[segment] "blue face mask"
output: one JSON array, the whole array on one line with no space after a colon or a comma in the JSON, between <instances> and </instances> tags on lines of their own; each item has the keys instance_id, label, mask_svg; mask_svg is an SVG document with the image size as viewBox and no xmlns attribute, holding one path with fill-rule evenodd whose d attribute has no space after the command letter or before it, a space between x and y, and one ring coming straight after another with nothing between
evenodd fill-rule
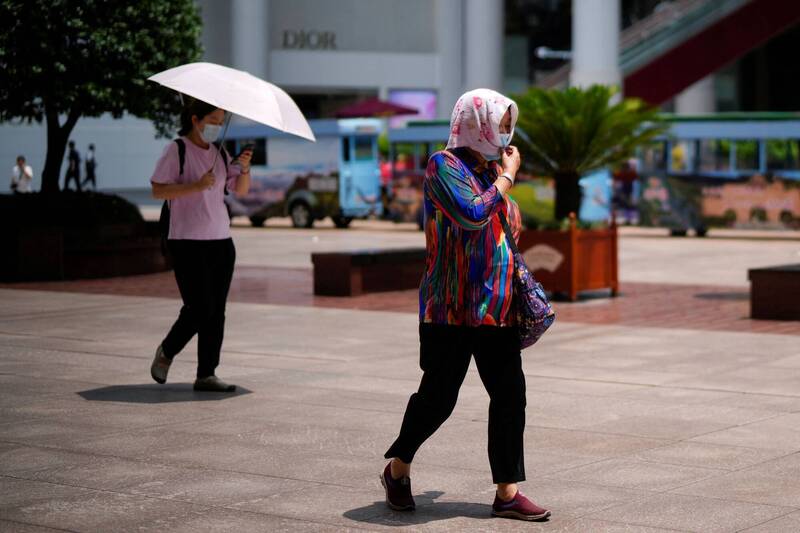
<instances>
[{"instance_id":1,"label":"blue face mask","mask_svg":"<svg viewBox=\"0 0 800 533\"><path fill-rule=\"evenodd\" d=\"M506 134L500 133L502 134L499 134L501 145L504 148L509 146L512 138L512 134Z\"/></svg>"},{"instance_id":2,"label":"blue face mask","mask_svg":"<svg viewBox=\"0 0 800 533\"><path fill-rule=\"evenodd\" d=\"M209 143L213 143L218 139L222 129L221 125L206 124L201 131L201 136L205 142Z\"/></svg>"},{"instance_id":3,"label":"blue face mask","mask_svg":"<svg viewBox=\"0 0 800 533\"><path fill-rule=\"evenodd\" d=\"M482 154L484 158L488 161L496 161L500 159L501 158L501 154L499 151L498 153L492 154Z\"/></svg>"}]
</instances>

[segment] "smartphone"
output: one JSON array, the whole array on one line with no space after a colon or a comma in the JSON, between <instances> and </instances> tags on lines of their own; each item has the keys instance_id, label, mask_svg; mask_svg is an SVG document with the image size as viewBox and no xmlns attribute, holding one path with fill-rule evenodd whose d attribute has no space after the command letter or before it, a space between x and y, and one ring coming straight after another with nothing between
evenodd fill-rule
<instances>
[{"instance_id":1,"label":"smartphone","mask_svg":"<svg viewBox=\"0 0 800 533\"><path fill-rule=\"evenodd\" d=\"M255 143L248 143L241 148L240 155L245 152L248 151L254 151L255 147L256 147Z\"/></svg>"}]
</instances>

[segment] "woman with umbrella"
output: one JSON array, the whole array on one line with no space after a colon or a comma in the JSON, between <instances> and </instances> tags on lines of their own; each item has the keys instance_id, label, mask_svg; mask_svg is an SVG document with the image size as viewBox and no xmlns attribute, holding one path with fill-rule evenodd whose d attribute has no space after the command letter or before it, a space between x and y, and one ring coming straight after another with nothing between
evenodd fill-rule
<instances>
[{"instance_id":1,"label":"woman with umbrella","mask_svg":"<svg viewBox=\"0 0 800 533\"><path fill-rule=\"evenodd\" d=\"M224 330L225 306L234 268L235 250L230 231L229 218L223 201L225 190L240 195L246 195L250 186L250 151L245 151L229 164L229 156L214 144L227 124L225 114L235 114L311 141L316 140L309 125L292 99L280 88L245 72L210 63L190 63L156 74L148 79L190 97L181 117L181 137L166 147L151 178L153 196L169 202L169 224L168 245L173 261L176 280L184 303L177 320L157 349L151 368L151 375L158 383L165 383L172 360L194 335L198 334L198 367L194 390L232 392L235 388L216 377L215 370L219 363Z\"/></svg>"},{"instance_id":2,"label":"woman with umbrella","mask_svg":"<svg viewBox=\"0 0 800 533\"><path fill-rule=\"evenodd\" d=\"M164 383L173 358L181 351L194 335L198 334L198 365L194 390L233 392L235 387L224 382L215 375L223 339L226 301L234 269L235 248L231 237L229 219L224 202L225 188L239 195L247 194L250 184L250 151L243 152L229 166L227 154L219 155L224 149L213 144L219 137L225 117L225 111L200 100L191 99L181 114L180 138L168 144L157 164L151 180L153 197L169 201L169 223L168 246L174 265L174 274L184 303L178 318L158 348L151 369L151 375L158 383Z\"/></svg>"}]
</instances>

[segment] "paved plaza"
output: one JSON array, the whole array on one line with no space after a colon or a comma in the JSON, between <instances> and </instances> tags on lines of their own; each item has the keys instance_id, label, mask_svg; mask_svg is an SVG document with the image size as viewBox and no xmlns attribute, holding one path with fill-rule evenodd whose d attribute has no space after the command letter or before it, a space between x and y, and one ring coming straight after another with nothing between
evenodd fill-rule
<instances>
[{"instance_id":1,"label":"paved plaza","mask_svg":"<svg viewBox=\"0 0 800 533\"><path fill-rule=\"evenodd\" d=\"M622 296L555 304L560 319L549 333L523 356L528 389L525 493L554 512L550 522L528 523L489 518L493 492L486 451L488 398L472 365L451 419L419 450L412 475L417 512L399 513L386 509L378 476L385 463L382 454L397 434L407 399L420 380L414 290L348 299L312 296L309 253L318 250L421 246L424 237L411 226L358 222L350 229L291 230L280 220L264 229L235 228L238 258L219 375L241 386L233 397L192 392L195 363L194 341L175 361L167 385L159 386L148 377L151 355L181 305L170 274L75 282L3 285L0 294L0 531L403 531L698 531L792 532L800 530L800 324L748 320L747 267L800 262L800 240L754 238L722 233L707 239L671 239L656 231L622 230L621 251Z\"/></svg>"}]
</instances>

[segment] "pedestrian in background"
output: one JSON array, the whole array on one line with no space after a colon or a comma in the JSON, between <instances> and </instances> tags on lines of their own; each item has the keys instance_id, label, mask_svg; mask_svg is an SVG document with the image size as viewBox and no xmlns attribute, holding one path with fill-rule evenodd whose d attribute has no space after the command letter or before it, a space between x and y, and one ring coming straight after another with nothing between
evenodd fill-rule
<instances>
[{"instance_id":1,"label":"pedestrian in background","mask_svg":"<svg viewBox=\"0 0 800 533\"><path fill-rule=\"evenodd\" d=\"M32 192L32 187L33 171L31 166L26 164L26 160L23 155L19 155L16 160L16 164L12 168L10 189L15 193L27 193Z\"/></svg>"},{"instance_id":2,"label":"pedestrian in background","mask_svg":"<svg viewBox=\"0 0 800 533\"><path fill-rule=\"evenodd\" d=\"M86 177L83 183L85 185L91 182L92 189L97 190L95 170L96 170L95 144L89 144L85 161L85 165Z\"/></svg>"},{"instance_id":3,"label":"pedestrian in background","mask_svg":"<svg viewBox=\"0 0 800 533\"><path fill-rule=\"evenodd\" d=\"M151 367L151 376L159 383L165 383L172 360L197 333L198 339L198 363L194 390L232 393L236 388L214 375L219 362L224 333L226 301L234 269L235 249L230 230L230 221L224 201L225 188L241 196L249 191L251 150L243 152L229 166L227 152L213 143L218 139L225 116L224 111L204 102L192 99L181 114L180 138L168 144L157 164L151 180L153 197L169 201L169 228L167 244L173 263L175 277L183 302L178 318L157 349Z\"/></svg>"},{"instance_id":4,"label":"pedestrian in background","mask_svg":"<svg viewBox=\"0 0 800 533\"><path fill-rule=\"evenodd\" d=\"M637 170L637 162L634 158L623 162L618 170L613 173L613 196L612 209L615 208L622 212L626 224L631 224L636 222L636 205L634 197L634 187L639 178Z\"/></svg>"},{"instance_id":5,"label":"pedestrian in background","mask_svg":"<svg viewBox=\"0 0 800 533\"><path fill-rule=\"evenodd\" d=\"M69 149L68 158L68 165L65 177L64 189L65 191L69 189L70 181L75 181L76 191L81 192L80 165L81 160L80 155L76 149L74 141L69 141L68 145Z\"/></svg>"},{"instance_id":6,"label":"pedestrian in background","mask_svg":"<svg viewBox=\"0 0 800 533\"><path fill-rule=\"evenodd\" d=\"M518 114L516 103L495 91L480 89L465 93L456 104L451 117L451 131L446 150L433 154L429 160L424 181L424 226L426 238L426 267L420 286L420 366L424 372L417 392L409 399L399 435L384 456L390 459L381 476L388 505L394 510L413 510L415 506L410 485L410 465L418 449L452 413L472 356L490 398L488 450L493 480L497 486L492 515L525 520L541 520L551 515L519 492L516 484L525 479L523 437L525 422L526 390L521 358L521 347L512 304L514 260L508 239L518 239L522 219L516 203L505 194L513 185L521 162L518 150L510 144ZM504 215L515 235L506 235L499 215Z\"/></svg>"}]
</instances>

